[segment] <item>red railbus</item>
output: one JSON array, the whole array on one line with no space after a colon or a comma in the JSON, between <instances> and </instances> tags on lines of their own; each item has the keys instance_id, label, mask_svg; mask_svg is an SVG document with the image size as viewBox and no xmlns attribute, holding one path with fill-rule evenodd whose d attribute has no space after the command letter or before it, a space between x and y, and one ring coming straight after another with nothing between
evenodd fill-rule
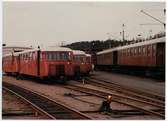
<instances>
[{"instance_id":1,"label":"red railbus","mask_svg":"<svg viewBox=\"0 0 167 121\"><path fill-rule=\"evenodd\" d=\"M19 70L18 65L18 54L12 53L10 54L8 54L3 56L2 65L3 72L7 73L8 74L17 75L18 73L18 68Z\"/></svg>"},{"instance_id":2,"label":"red railbus","mask_svg":"<svg viewBox=\"0 0 167 121\"><path fill-rule=\"evenodd\" d=\"M74 58L73 65L75 76L81 76L85 74L86 72L86 64L85 66L86 60L86 56L85 52L78 50L73 50Z\"/></svg>"},{"instance_id":3,"label":"red railbus","mask_svg":"<svg viewBox=\"0 0 167 121\"><path fill-rule=\"evenodd\" d=\"M87 76L91 71L93 71L92 65L93 67L92 63L92 59L90 54L86 54L86 64L85 62L86 68L86 72Z\"/></svg>"},{"instance_id":4,"label":"red railbus","mask_svg":"<svg viewBox=\"0 0 167 121\"><path fill-rule=\"evenodd\" d=\"M16 72L19 76L22 75L26 75L36 77L40 77L38 78L44 79L46 78L66 80L69 76L70 77L74 76L73 65L72 67L73 58L73 54L72 50L68 48L58 47L46 48L27 50L22 52L17 53L16 55L17 55L16 59L15 68L17 68L17 72ZM8 56L4 57L3 58L3 71L7 73L12 71L11 68L13 68L11 64L13 62L14 64L15 56L11 55ZM8 60L10 61L6 61L6 59Z\"/></svg>"}]
</instances>

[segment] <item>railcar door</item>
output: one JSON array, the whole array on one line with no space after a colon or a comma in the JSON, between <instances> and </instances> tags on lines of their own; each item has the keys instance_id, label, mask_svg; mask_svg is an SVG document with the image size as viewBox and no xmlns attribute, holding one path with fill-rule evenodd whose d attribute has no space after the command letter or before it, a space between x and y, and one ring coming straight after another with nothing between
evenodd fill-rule
<instances>
[{"instance_id":1,"label":"railcar door","mask_svg":"<svg viewBox=\"0 0 167 121\"><path fill-rule=\"evenodd\" d=\"M117 65L118 56L118 52L116 51L114 51L113 54L113 64L116 65Z\"/></svg>"},{"instance_id":2,"label":"railcar door","mask_svg":"<svg viewBox=\"0 0 167 121\"><path fill-rule=\"evenodd\" d=\"M156 61L157 59L156 63L157 61L157 66L161 66L159 67L165 66L165 43L159 43L158 42L157 47L156 51L157 50L156 52L156 58L157 56Z\"/></svg>"},{"instance_id":3,"label":"railcar door","mask_svg":"<svg viewBox=\"0 0 167 121\"><path fill-rule=\"evenodd\" d=\"M40 76L40 50L38 50L37 53L37 75Z\"/></svg>"}]
</instances>

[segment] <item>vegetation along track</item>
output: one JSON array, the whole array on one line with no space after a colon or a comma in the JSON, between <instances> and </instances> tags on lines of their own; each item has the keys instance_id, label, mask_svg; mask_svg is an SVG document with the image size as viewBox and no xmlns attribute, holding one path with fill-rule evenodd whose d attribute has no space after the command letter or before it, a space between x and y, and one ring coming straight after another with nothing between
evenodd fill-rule
<instances>
[{"instance_id":1,"label":"vegetation along track","mask_svg":"<svg viewBox=\"0 0 167 121\"><path fill-rule=\"evenodd\" d=\"M65 87L69 89L71 89L77 91L78 91L89 94L102 98L103 98L107 99L105 98L109 95L112 95L113 98L112 98L114 102L117 102L122 104L127 105L136 109L145 113L145 114L154 115L155 115L164 119L165 118L164 109L162 109L158 107L154 106L149 106L148 108L148 104L147 104L143 102L141 102L136 99L127 97L127 96L115 94L97 90L85 87L75 85L71 84L68 85L64 86Z\"/></svg>"},{"instance_id":2,"label":"vegetation along track","mask_svg":"<svg viewBox=\"0 0 167 121\"><path fill-rule=\"evenodd\" d=\"M66 106L58 103L42 95L38 94L37 93L21 87L11 84L4 82L3 83L3 88L11 92L12 92L21 98L25 100L31 104L35 110L42 114L47 116L50 119L91 119L91 118L75 110L73 110Z\"/></svg>"},{"instance_id":3,"label":"vegetation along track","mask_svg":"<svg viewBox=\"0 0 167 121\"><path fill-rule=\"evenodd\" d=\"M129 97L138 99L138 102L140 99L140 101L148 104L151 105L161 108L165 108L165 98L162 96L155 94L154 94L147 92L131 88L126 87L121 85L115 84L116 83L106 81L101 79L91 78L85 78L87 79L86 82L99 87L103 87L103 88L118 92L118 93L127 95Z\"/></svg>"}]
</instances>

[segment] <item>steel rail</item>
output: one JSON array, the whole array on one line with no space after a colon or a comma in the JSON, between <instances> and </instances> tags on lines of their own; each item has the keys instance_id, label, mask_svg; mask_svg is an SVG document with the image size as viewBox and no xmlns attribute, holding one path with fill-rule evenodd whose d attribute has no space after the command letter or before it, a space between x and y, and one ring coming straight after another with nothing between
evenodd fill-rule
<instances>
[{"instance_id":1,"label":"steel rail","mask_svg":"<svg viewBox=\"0 0 167 121\"><path fill-rule=\"evenodd\" d=\"M90 117L80 112L65 105L59 103L43 95L26 88L20 87L13 84L7 83L8 82L3 82L3 87L8 88L8 89L13 91L15 94L20 95L20 97L26 100L31 104L38 110L39 109L42 113L46 114L50 114L48 116L53 119L91 119Z\"/></svg>"},{"instance_id":2,"label":"steel rail","mask_svg":"<svg viewBox=\"0 0 167 121\"><path fill-rule=\"evenodd\" d=\"M80 92L89 94L102 98L107 99L105 98L109 95L112 95L113 97L113 101L116 102L126 105L130 106L131 107L135 108L147 114L151 115L155 115L162 118L165 118L165 115L158 112L156 112L152 110L150 110L140 106L137 106L130 101L131 102L120 101L123 99L124 101L124 95L121 100L119 96L119 98L117 97L116 96L116 95L109 93L103 92L101 91L88 88L74 85L67 85L63 87L77 91L81 91Z\"/></svg>"},{"instance_id":3,"label":"steel rail","mask_svg":"<svg viewBox=\"0 0 167 121\"><path fill-rule=\"evenodd\" d=\"M89 80L85 82L92 84L96 86L105 88L113 91L113 90L118 92L120 93L127 94L129 98L130 95L133 99L133 97L140 98L141 100L138 99L138 101L149 104L150 105L155 106L161 108L165 108L164 104L165 106L164 102L156 99L151 98L146 96L140 95L134 92L126 90L120 87L116 87L113 85L112 84L99 81L93 80L95 79L91 80L93 79L87 79Z\"/></svg>"},{"instance_id":4,"label":"steel rail","mask_svg":"<svg viewBox=\"0 0 167 121\"><path fill-rule=\"evenodd\" d=\"M52 116L45 111L40 108L41 107L36 106L36 105L25 98L17 93L9 89L10 88L3 87L3 89L15 95L20 98L23 102L29 104L30 107L34 109L34 110L42 115L44 115L48 118L50 119L54 119L56 118Z\"/></svg>"},{"instance_id":5,"label":"steel rail","mask_svg":"<svg viewBox=\"0 0 167 121\"><path fill-rule=\"evenodd\" d=\"M107 83L107 84L112 86L112 84L115 88L116 87L129 91L139 94L141 94L154 99L154 98L158 99L157 102L158 100L162 103L164 100L165 102L165 97L157 94L155 94L148 92L137 89L136 89L129 87L124 86L113 82L109 82L104 79L98 79L94 77L90 77L92 78L86 78L88 79L92 79L100 81Z\"/></svg>"}]
</instances>

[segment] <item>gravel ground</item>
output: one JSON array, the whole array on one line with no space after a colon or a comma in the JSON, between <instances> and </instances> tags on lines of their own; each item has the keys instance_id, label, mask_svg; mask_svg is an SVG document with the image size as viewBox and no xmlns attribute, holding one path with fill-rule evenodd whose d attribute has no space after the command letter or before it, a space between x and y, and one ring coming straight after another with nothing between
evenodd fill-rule
<instances>
[{"instance_id":1,"label":"gravel ground","mask_svg":"<svg viewBox=\"0 0 167 121\"><path fill-rule=\"evenodd\" d=\"M118 84L126 86L131 87L145 91L146 91L158 94L164 96L165 96L165 82L161 81L163 82L158 82L157 80L145 78L140 77L132 76L121 74L112 73L99 71L95 71L94 73L93 71L93 76L91 77L95 77L101 79L105 79L107 82L107 80L111 82L118 83Z\"/></svg>"},{"instance_id":2,"label":"gravel ground","mask_svg":"<svg viewBox=\"0 0 167 121\"><path fill-rule=\"evenodd\" d=\"M7 81L7 82L22 86L30 89L34 91L40 92L42 94L49 97L50 98L68 106L74 109L81 111L96 111L98 110L103 99L94 96L86 95L86 94L75 91L65 88L64 89L62 85L54 84L45 84L29 80L16 80L15 78L11 77L3 76L3 81ZM103 113L89 113L88 115L92 116L95 119L115 119ZM112 101L111 107L114 109L131 109L130 107L126 106L113 102ZM150 119L156 119L156 117L151 116L147 116L149 120ZM69 92L70 93L74 95L73 97L68 96ZM131 119L131 115L129 118L126 119ZM141 118L137 118L135 119L139 119ZM118 119L120 118L115 118ZM84 86L86 86L85 84ZM141 117L143 117L142 115Z\"/></svg>"},{"instance_id":3,"label":"gravel ground","mask_svg":"<svg viewBox=\"0 0 167 121\"><path fill-rule=\"evenodd\" d=\"M4 90L3 89L2 97L3 101L2 99L2 112L5 113L24 113L28 112L26 113L30 112L30 113L34 111L28 106L28 105L24 103L18 98L14 95ZM17 116L19 115L11 116L12 115L8 116L3 116L2 119L43 119L43 117L39 115L37 116L34 115L36 114L28 114L30 115L25 115Z\"/></svg>"}]
</instances>

